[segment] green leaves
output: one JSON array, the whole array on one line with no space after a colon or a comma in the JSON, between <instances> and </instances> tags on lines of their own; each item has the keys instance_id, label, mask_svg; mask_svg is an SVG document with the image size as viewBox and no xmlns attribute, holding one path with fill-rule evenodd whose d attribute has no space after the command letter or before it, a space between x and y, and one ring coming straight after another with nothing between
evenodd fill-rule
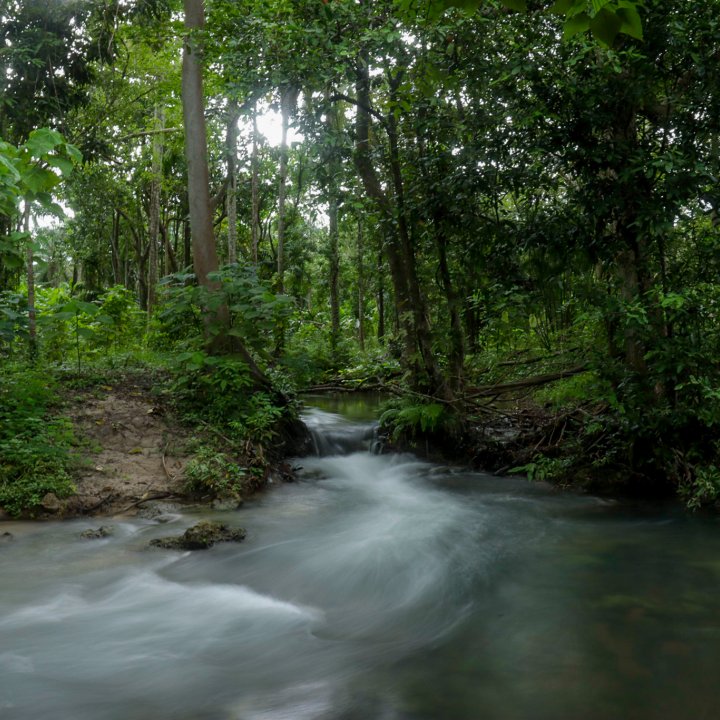
<instances>
[{"instance_id":1,"label":"green leaves","mask_svg":"<svg viewBox=\"0 0 720 720\"><path fill-rule=\"evenodd\" d=\"M59 146L64 144L64 139L58 132L47 128L41 128L31 133L27 142L25 143L24 148L34 157L41 157L53 151Z\"/></svg>"},{"instance_id":2,"label":"green leaves","mask_svg":"<svg viewBox=\"0 0 720 720\"><path fill-rule=\"evenodd\" d=\"M622 21L619 32L639 40L643 39L642 21L636 7L631 2L620 2L616 14Z\"/></svg>"},{"instance_id":3,"label":"green leaves","mask_svg":"<svg viewBox=\"0 0 720 720\"><path fill-rule=\"evenodd\" d=\"M587 13L583 12L569 18L565 21L563 32L563 40L568 40L578 34L586 31L590 28L591 18Z\"/></svg>"},{"instance_id":4,"label":"green leaves","mask_svg":"<svg viewBox=\"0 0 720 720\"><path fill-rule=\"evenodd\" d=\"M59 132L46 128L41 128L31 133L26 143L16 147L0 140L0 211L8 215L14 215L19 211L18 204L22 198L39 204L45 211L62 216L62 209L54 201L51 193L60 183L62 178L72 174L75 164L83 158L78 149L67 143Z\"/></svg>"},{"instance_id":5,"label":"green leaves","mask_svg":"<svg viewBox=\"0 0 720 720\"><path fill-rule=\"evenodd\" d=\"M503 4L509 9L514 10L520 12L527 12L527 5L526 0L501 0Z\"/></svg>"},{"instance_id":6,"label":"green leaves","mask_svg":"<svg viewBox=\"0 0 720 720\"><path fill-rule=\"evenodd\" d=\"M643 40L642 20L637 8L643 6L643 0L555 0L549 9L550 13L560 15L565 18L563 29L563 39L567 40L581 33L590 31L594 39L602 46L608 48L612 47L619 35L626 35L638 40ZM406 13L413 12L417 14L423 9L428 19L437 19L448 8L457 8L469 13L477 11L483 5L483 0L428 0L424 2L416 3L398 0L401 7ZM499 0L505 8L519 12L527 12L528 8L526 0Z\"/></svg>"},{"instance_id":7,"label":"green leaves","mask_svg":"<svg viewBox=\"0 0 720 720\"><path fill-rule=\"evenodd\" d=\"M556 0L548 11L552 13L564 16L563 39L567 40L578 34L590 31L595 39L601 46L611 48L619 35L625 35L639 40L643 39L642 21L637 8L643 5L641 0L562 0Z\"/></svg>"},{"instance_id":8,"label":"green leaves","mask_svg":"<svg viewBox=\"0 0 720 720\"><path fill-rule=\"evenodd\" d=\"M483 4L484 0L431 0L430 2L424 3L427 7L429 17L439 16L444 10L453 7L469 12L476 12ZM519 12L527 12L527 0L501 0L501 3L508 9Z\"/></svg>"},{"instance_id":9,"label":"green leaves","mask_svg":"<svg viewBox=\"0 0 720 720\"><path fill-rule=\"evenodd\" d=\"M27 190L34 194L50 191L53 188L60 182L60 178L52 171L39 165L33 164L24 171L20 179ZM26 195L27 191L22 194Z\"/></svg>"}]
</instances>

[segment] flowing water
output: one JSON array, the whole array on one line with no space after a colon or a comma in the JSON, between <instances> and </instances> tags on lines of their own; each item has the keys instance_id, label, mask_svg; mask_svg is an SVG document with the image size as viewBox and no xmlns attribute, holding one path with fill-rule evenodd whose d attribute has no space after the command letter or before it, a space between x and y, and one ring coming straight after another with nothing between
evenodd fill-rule
<instances>
[{"instance_id":1,"label":"flowing water","mask_svg":"<svg viewBox=\"0 0 720 720\"><path fill-rule=\"evenodd\" d=\"M183 531L199 515L115 522L112 538L88 541L78 535L99 521L36 524L5 523L15 540L0 544L0 719L7 720L572 720L717 718L720 706L720 530L715 519L688 516L673 508L645 508L556 492L547 487L429 464L408 455L374 455L366 406L308 410L307 419L325 456L303 459L300 481L274 488L234 513L211 515L249 530L245 543L219 545L207 552L185 553L147 549L149 539Z\"/></svg>"}]
</instances>

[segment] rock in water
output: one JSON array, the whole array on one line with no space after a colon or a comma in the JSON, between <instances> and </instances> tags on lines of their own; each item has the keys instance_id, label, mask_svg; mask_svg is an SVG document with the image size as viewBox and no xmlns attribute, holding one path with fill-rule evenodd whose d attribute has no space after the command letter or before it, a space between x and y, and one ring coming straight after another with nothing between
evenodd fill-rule
<instances>
[{"instance_id":1,"label":"rock in water","mask_svg":"<svg viewBox=\"0 0 720 720\"><path fill-rule=\"evenodd\" d=\"M99 539L108 537L113 534L113 528L110 526L102 526L96 529L90 529L86 530L81 533L81 537L87 539Z\"/></svg>"},{"instance_id":2,"label":"rock in water","mask_svg":"<svg viewBox=\"0 0 720 720\"><path fill-rule=\"evenodd\" d=\"M196 550L207 549L220 542L240 542L246 537L246 531L242 528L232 529L222 523L203 521L191 527L182 536L174 537L159 538L151 541L149 545L166 549L189 550Z\"/></svg>"}]
</instances>

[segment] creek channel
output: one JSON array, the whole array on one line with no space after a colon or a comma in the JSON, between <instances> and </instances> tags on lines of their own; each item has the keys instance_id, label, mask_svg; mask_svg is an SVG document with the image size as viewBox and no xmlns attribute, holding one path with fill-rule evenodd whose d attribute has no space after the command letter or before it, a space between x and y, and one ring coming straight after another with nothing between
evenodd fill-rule
<instances>
[{"instance_id":1,"label":"creek channel","mask_svg":"<svg viewBox=\"0 0 720 720\"><path fill-rule=\"evenodd\" d=\"M81 540L80 533L100 521L2 524L15 538L0 545L0 719L5 720L571 720L716 718L720 704L720 529L716 518L691 516L674 507L636 505L559 492L518 478L500 478L422 461L410 455L371 453L373 407L353 399L308 409L305 416L324 455L300 459L299 479L259 495L237 513L191 513L165 517L166 523L136 518L113 522L114 536L99 540ZM151 538L180 533L200 517L217 519L248 528L247 541L192 553L147 549Z\"/></svg>"}]
</instances>

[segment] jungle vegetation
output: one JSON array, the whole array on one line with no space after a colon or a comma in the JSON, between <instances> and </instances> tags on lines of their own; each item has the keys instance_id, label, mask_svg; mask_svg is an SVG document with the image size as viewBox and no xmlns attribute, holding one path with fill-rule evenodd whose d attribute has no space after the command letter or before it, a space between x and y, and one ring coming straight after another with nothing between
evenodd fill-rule
<instances>
[{"instance_id":1,"label":"jungle vegetation","mask_svg":"<svg viewBox=\"0 0 720 720\"><path fill-rule=\"evenodd\" d=\"M720 285L720 190L720 3L710 0L183 0L3 0L0 11L0 504L11 502L21 481L37 492L68 481L61 440L68 428L43 421L52 392L44 381L138 365L165 369L175 398L203 420L272 438L272 423L293 410L295 393L312 388L382 388L396 397L382 418L398 442L429 437L487 465L590 488L678 493L692 507L713 504L720 494ZM514 429L514 451L480 441L497 425ZM270 143L265 126L273 116L279 123L279 138Z\"/></svg>"}]
</instances>

